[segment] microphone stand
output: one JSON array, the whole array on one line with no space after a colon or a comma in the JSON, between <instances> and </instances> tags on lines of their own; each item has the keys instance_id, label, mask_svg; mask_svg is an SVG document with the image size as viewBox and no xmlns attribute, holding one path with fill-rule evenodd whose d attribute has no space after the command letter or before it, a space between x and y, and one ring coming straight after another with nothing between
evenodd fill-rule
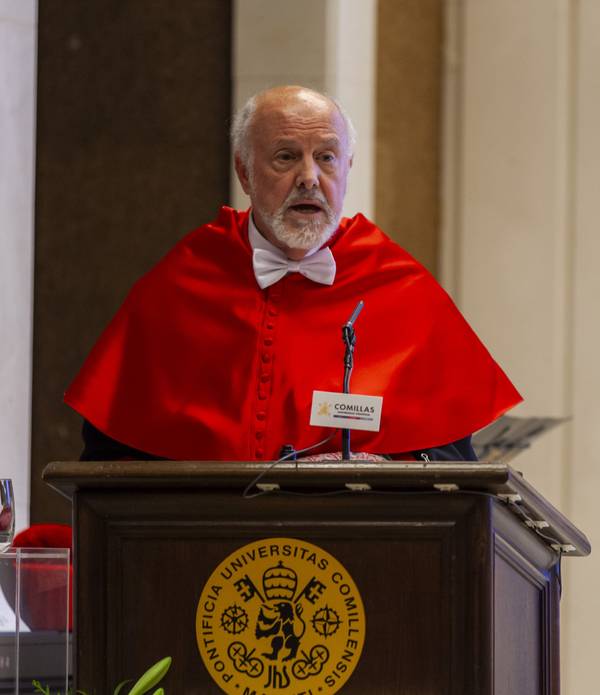
<instances>
[{"instance_id":1,"label":"microphone stand","mask_svg":"<svg viewBox=\"0 0 600 695\"><path fill-rule=\"evenodd\" d=\"M350 318L342 327L342 339L345 345L344 366L343 393L350 394L350 380L353 368L354 360L354 350L356 339L354 328L354 324L357 318L364 306L364 301L360 299ZM350 442L350 430L346 428L342 428L342 460L349 461L351 457Z\"/></svg>"}]
</instances>

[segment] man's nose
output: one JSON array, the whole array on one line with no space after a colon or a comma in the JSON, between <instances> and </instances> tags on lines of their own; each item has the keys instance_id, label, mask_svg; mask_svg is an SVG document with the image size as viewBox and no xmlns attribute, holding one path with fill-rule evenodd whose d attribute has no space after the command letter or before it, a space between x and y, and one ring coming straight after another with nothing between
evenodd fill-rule
<instances>
[{"instance_id":1,"label":"man's nose","mask_svg":"<svg viewBox=\"0 0 600 695\"><path fill-rule=\"evenodd\" d=\"M307 189L311 189L319 186L319 176L318 165L312 157L306 157L299 162L299 170L296 179L296 187L304 187Z\"/></svg>"}]
</instances>

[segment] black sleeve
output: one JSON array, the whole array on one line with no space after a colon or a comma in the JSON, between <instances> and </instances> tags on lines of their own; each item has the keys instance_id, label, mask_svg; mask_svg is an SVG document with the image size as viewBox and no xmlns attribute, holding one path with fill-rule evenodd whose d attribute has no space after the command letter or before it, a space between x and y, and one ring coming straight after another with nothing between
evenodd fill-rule
<instances>
[{"instance_id":1,"label":"black sleeve","mask_svg":"<svg viewBox=\"0 0 600 695\"><path fill-rule=\"evenodd\" d=\"M412 452L417 460L442 461L478 461L477 457L471 443L471 434L469 436L446 445L416 451Z\"/></svg>"},{"instance_id":2,"label":"black sleeve","mask_svg":"<svg viewBox=\"0 0 600 695\"><path fill-rule=\"evenodd\" d=\"M85 419L82 428L82 436L84 444L84 448L80 457L80 461L100 461L123 460L131 459L134 460L164 460L159 457L146 453L123 444L109 437L93 426Z\"/></svg>"}]
</instances>

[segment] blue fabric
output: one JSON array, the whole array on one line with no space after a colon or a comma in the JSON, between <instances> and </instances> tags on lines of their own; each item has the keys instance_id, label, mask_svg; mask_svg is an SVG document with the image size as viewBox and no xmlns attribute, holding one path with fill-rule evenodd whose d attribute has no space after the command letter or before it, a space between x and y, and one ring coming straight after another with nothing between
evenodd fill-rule
<instances>
[{"instance_id":1,"label":"blue fabric","mask_svg":"<svg viewBox=\"0 0 600 695\"><path fill-rule=\"evenodd\" d=\"M160 458L132 448L121 443L109 437L93 426L85 419L82 428L82 436L84 444L84 448L80 456L80 461L108 461L129 459L136 460L161 460Z\"/></svg>"},{"instance_id":2,"label":"blue fabric","mask_svg":"<svg viewBox=\"0 0 600 695\"><path fill-rule=\"evenodd\" d=\"M442 461L478 461L477 457L471 443L471 435L447 445L412 452L417 460Z\"/></svg>"}]
</instances>

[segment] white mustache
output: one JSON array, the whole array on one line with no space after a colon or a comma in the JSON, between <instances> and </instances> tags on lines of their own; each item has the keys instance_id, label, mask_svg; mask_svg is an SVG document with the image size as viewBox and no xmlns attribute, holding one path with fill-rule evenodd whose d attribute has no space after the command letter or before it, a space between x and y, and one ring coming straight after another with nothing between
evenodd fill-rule
<instances>
[{"instance_id":1,"label":"white mustache","mask_svg":"<svg viewBox=\"0 0 600 695\"><path fill-rule=\"evenodd\" d=\"M297 203L305 202L311 200L319 203L322 207L328 218L333 219L333 212L322 193L312 191L310 192L306 192L301 195L295 192L294 192L286 199L282 208L286 209Z\"/></svg>"},{"instance_id":2,"label":"white mustache","mask_svg":"<svg viewBox=\"0 0 600 695\"><path fill-rule=\"evenodd\" d=\"M305 194L301 195L296 193L291 194L285 202L292 204L298 201L310 200L314 200L327 205L327 201L323 195L315 192L309 194Z\"/></svg>"}]
</instances>

